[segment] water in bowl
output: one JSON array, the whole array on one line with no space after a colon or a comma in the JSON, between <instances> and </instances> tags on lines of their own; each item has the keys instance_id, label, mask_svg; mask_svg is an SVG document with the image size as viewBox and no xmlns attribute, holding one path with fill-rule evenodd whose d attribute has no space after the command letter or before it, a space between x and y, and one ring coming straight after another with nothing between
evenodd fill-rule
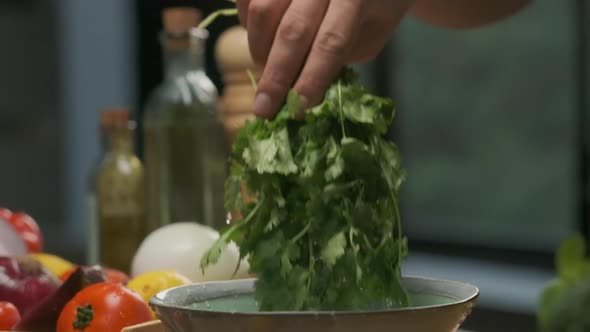
<instances>
[{"instance_id":1,"label":"water in bowl","mask_svg":"<svg viewBox=\"0 0 590 332\"><path fill-rule=\"evenodd\" d=\"M192 303L191 308L205 311L250 313L258 312L257 304L253 294L237 294L214 298ZM449 297L440 295L416 293L410 293L411 308L416 308L429 306L450 304L456 301L456 299ZM370 308L371 310L380 309L390 309L385 306L381 306L381 308Z\"/></svg>"}]
</instances>

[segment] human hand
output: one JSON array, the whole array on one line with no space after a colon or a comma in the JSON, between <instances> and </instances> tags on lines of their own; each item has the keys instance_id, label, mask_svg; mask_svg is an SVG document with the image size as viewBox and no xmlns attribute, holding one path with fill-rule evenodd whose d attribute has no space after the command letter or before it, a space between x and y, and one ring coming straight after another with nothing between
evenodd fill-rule
<instances>
[{"instance_id":1,"label":"human hand","mask_svg":"<svg viewBox=\"0 0 590 332\"><path fill-rule=\"evenodd\" d=\"M255 114L262 117L271 118L277 113L290 88L294 88L302 98L305 107L310 107L321 102L327 89L342 67L347 64L372 59L381 51L401 19L406 14L412 0L238 0L237 4L241 23L247 28L251 54L255 62L264 65L264 70L260 79L254 105Z\"/></svg>"}]
</instances>

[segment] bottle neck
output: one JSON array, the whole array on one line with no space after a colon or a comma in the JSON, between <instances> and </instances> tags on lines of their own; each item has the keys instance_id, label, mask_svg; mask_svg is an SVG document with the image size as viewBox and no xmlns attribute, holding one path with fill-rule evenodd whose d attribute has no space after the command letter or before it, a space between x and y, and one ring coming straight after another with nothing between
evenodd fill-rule
<instances>
[{"instance_id":1,"label":"bottle neck","mask_svg":"<svg viewBox=\"0 0 590 332\"><path fill-rule=\"evenodd\" d=\"M120 155L127 154L134 154L133 129L129 128L119 127L117 128L109 128L105 130L107 146L107 153L110 154Z\"/></svg>"},{"instance_id":2,"label":"bottle neck","mask_svg":"<svg viewBox=\"0 0 590 332\"><path fill-rule=\"evenodd\" d=\"M165 33L161 33L161 42L164 53L164 57L165 75L166 79L173 79L179 76L182 76L189 72L204 70L204 56L205 38L196 30L180 35L176 35Z\"/></svg>"},{"instance_id":3,"label":"bottle neck","mask_svg":"<svg viewBox=\"0 0 590 332\"><path fill-rule=\"evenodd\" d=\"M179 50L166 50L164 59L165 61L165 79L173 79L179 76L186 75L187 72L203 70L203 54L195 54L189 49Z\"/></svg>"}]
</instances>

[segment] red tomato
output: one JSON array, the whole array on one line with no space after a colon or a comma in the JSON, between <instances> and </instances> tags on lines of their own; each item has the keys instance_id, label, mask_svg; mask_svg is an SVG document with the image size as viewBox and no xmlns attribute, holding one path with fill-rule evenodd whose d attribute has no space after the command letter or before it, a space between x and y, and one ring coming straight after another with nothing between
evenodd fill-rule
<instances>
[{"instance_id":1,"label":"red tomato","mask_svg":"<svg viewBox=\"0 0 590 332\"><path fill-rule=\"evenodd\" d=\"M21 212L11 213L11 217L7 220L13 227L21 236L25 242L30 252L41 252L43 245L43 238L39 227L35 220L30 216L25 213Z\"/></svg>"},{"instance_id":2,"label":"red tomato","mask_svg":"<svg viewBox=\"0 0 590 332\"><path fill-rule=\"evenodd\" d=\"M129 277L124 273L121 271L113 269L107 268L102 268L105 273L106 277L109 282L125 284L129 281Z\"/></svg>"},{"instance_id":3,"label":"red tomato","mask_svg":"<svg viewBox=\"0 0 590 332\"><path fill-rule=\"evenodd\" d=\"M148 306L139 295L122 285L108 282L95 284L85 288L74 296L66 305L59 316L57 326L57 332L91 332L120 331L126 327L146 322L152 319Z\"/></svg>"},{"instance_id":4,"label":"red tomato","mask_svg":"<svg viewBox=\"0 0 590 332\"><path fill-rule=\"evenodd\" d=\"M1 208L0 206L0 219L2 219L6 221L8 221L12 215L12 211L9 210L5 208Z\"/></svg>"},{"instance_id":5,"label":"red tomato","mask_svg":"<svg viewBox=\"0 0 590 332\"><path fill-rule=\"evenodd\" d=\"M108 282L116 283L125 284L129 281L129 276L124 273L118 270L101 267L102 271L103 271ZM58 277L61 281L66 281L69 277L76 269L76 267L71 268L73 269L68 270Z\"/></svg>"},{"instance_id":6,"label":"red tomato","mask_svg":"<svg viewBox=\"0 0 590 332\"><path fill-rule=\"evenodd\" d=\"M12 331L20 321L22 319L18 310L12 303L6 302L0 302L0 331Z\"/></svg>"}]
</instances>

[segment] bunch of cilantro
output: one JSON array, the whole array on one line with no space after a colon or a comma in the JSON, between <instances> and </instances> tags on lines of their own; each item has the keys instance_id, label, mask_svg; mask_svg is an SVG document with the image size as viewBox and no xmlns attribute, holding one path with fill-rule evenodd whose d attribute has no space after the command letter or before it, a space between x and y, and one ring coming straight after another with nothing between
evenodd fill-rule
<instances>
[{"instance_id":1,"label":"bunch of cilantro","mask_svg":"<svg viewBox=\"0 0 590 332\"><path fill-rule=\"evenodd\" d=\"M575 235L566 240L559 248L556 257L556 265L558 276L553 282L544 289L541 297L539 311L539 324L542 332L590 332L590 317L589 313L590 303L590 259L587 255L587 250L584 238L580 235Z\"/></svg>"},{"instance_id":2,"label":"bunch of cilantro","mask_svg":"<svg viewBox=\"0 0 590 332\"><path fill-rule=\"evenodd\" d=\"M228 211L240 211L243 218L222 233L219 239L202 258L201 267L215 263L228 242L233 241L239 246L241 255L249 258L251 272L257 276L255 296L261 311L335 310L364 310L375 306L384 307L408 306L408 297L401 283L401 263L407 252L406 239L402 236L398 206L398 190L404 178L398 148L384 137L394 116L394 105L391 100L372 95L359 83L358 76L350 69L345 69L328 90L322 103L308 111L303 120L296 117L301 107L298 95L291 90L284 106L273 120L256 119L248 122L239 131L232 147L231 174L225 184L225 206ZM247 195L255 198L254 202L244 203L241 188L242 183L247 189Z\"/></svg>"}]
</instances>

